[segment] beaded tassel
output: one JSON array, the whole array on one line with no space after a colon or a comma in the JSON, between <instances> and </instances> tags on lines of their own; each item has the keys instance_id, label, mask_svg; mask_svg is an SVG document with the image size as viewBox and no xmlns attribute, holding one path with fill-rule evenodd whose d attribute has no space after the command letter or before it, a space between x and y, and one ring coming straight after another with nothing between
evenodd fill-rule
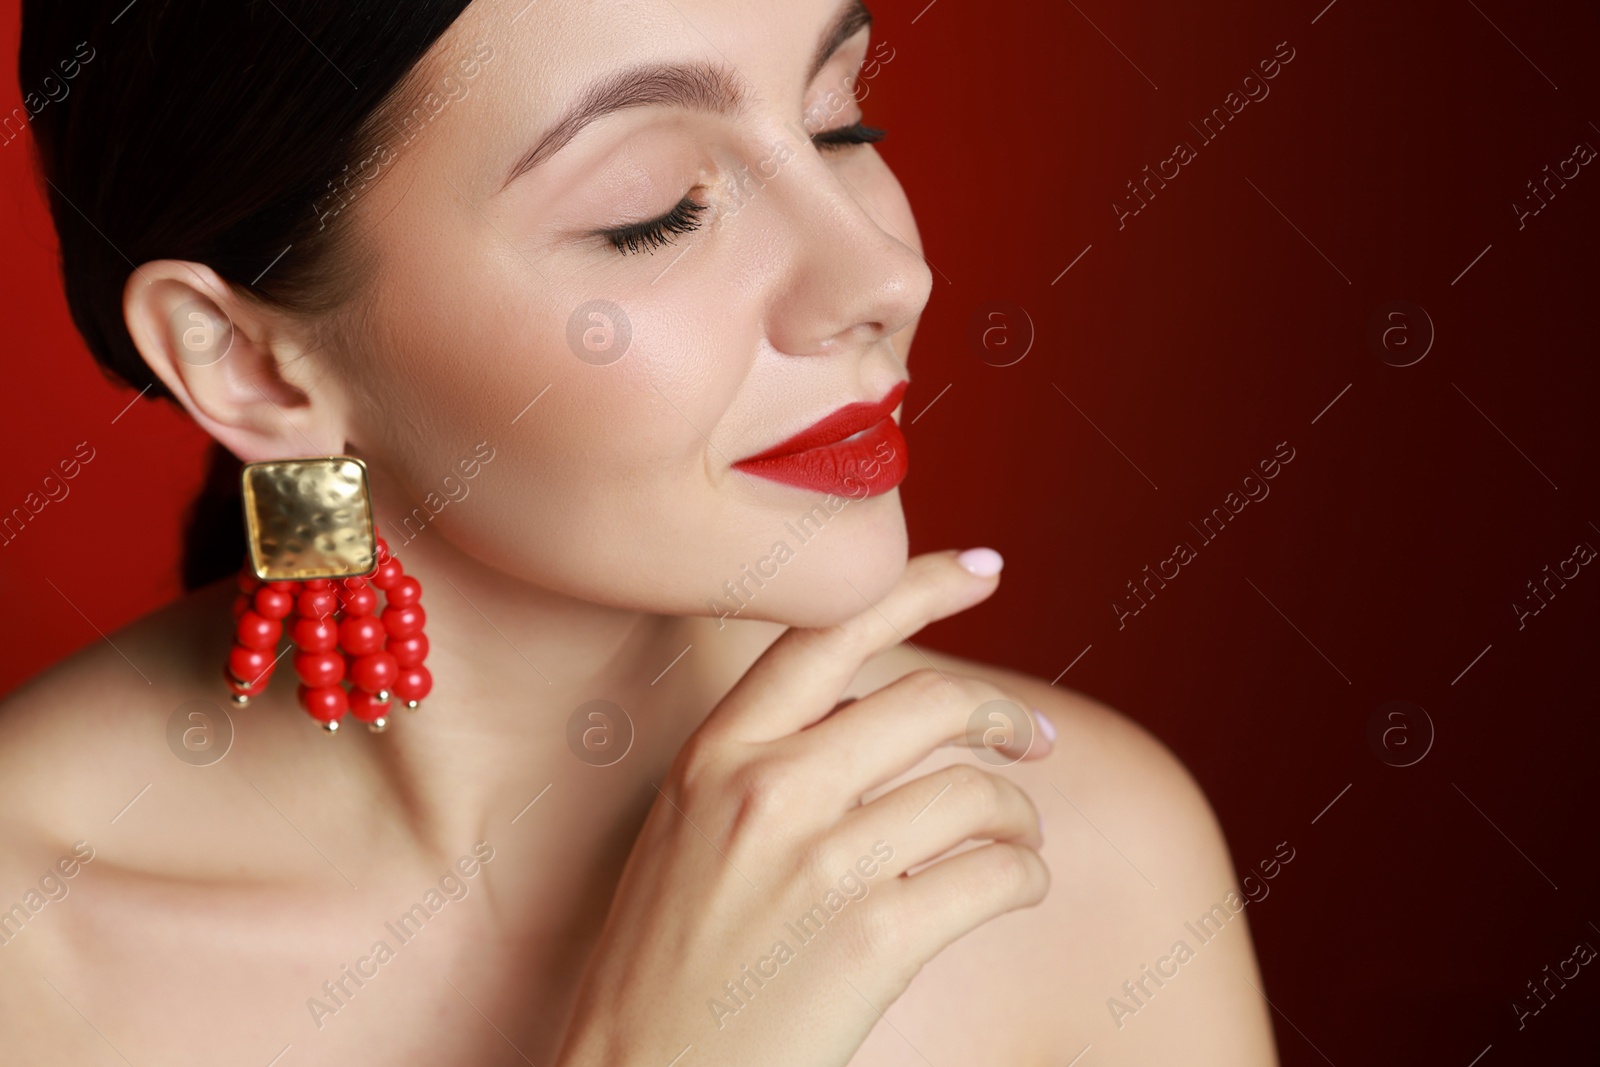
<instances>
[{"instance_id":1,"label":"beaded tassel","mask_svg":"<svg viewBox=\"0 0 1600 1067\"><path fill-rule=\"evenodd\" d=\"M399 560L391 555L385 542L379 536L377 550L379 565L369 583L385 593L386 604L380 617L386 636L384 650L393 660L397 671L391 681L392 693L411 710L416 710L432 688L432 676L423 663L429 651L429 642L423 630L427 617L420 603L422 589L417 579L405 574Z\"/></svg>"},{"instance_id":2,"label":"beaded tassel","mask_svg":"<svg viewBox=\"0 0 1600 1067\"><path fill-rule=\"evenodd\" d=\"M287 581L263 583L247 570L239 578L240 593L233 606L235 621L235 643L224 669L224 678L233 696L234 703L241 707L266 688L276 664L275 651L283 630L283 620L293 608L292 590L298 583Z\"/></svg>"},{"instance_id":3,"label":"beaded tassel","mask_svg":"<svg viewBox=\"0 0 1600 1067\"><path fill-rule=\"evenodd\" d=\"M386 729L391 701L397 698L414 711L431 690L432 676L423 664L429 648L423 629L426 617L420 603L421 583L406 574L381 537L376 538L377 567L371 575L337 579L261 582L246 567L239 580L240 595L234 603L235 642L223 675L239 707L266 688L279 657L275 651L286 627L295 650L293 665L299 679L298 700L304 710L331 734L347 712L376 732ZM377 614L379 590L386 594L383 611Z\"/></svg>"}]
</instances>

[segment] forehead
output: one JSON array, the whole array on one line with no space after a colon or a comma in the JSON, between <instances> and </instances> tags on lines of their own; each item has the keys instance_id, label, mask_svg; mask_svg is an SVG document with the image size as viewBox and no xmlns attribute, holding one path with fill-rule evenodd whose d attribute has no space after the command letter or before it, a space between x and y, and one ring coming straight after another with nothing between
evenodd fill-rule
<instances>
[{"instance_id":1,"label":"forehead","mask_svg":"<svg viewBox=\"0 0 1600 1067\"><path fill-rule=\"evenodd\" d=\"M497 90L515 95L531 119L547 119L584 84L619 68L653 62L720 61L756 84L786 76L798 86L809 70L820 37L850 5L841 0L781 0L762 4L743 0L474 0L437 43L417 71L418 81L442 81L460 59L476 52L494 56L485 67L496 67Z\"/></svg>"}]
</instances>

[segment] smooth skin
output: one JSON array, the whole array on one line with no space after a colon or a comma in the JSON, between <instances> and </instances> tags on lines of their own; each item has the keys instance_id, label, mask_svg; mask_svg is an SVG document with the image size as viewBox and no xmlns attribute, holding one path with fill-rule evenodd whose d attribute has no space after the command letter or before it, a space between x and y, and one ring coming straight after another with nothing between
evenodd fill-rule
<instances>
[{"instance_id":1,"label":"smooth skin","mask_svg":"<svg viewBox=\"0 0 1600 1067\"><path fill-rule=\"evenodd\" d=\"M0 1027L9 1063L547 1064L1006 1065L1116 1064L1269 1065L1277 1062L1244 914L1118 1026L1106 1003L1236 886L1226 846L1201 792L1173 756L1126 718L1059 686L908 644L924 624L979 605L999 586L943 552L908 560L898 491L848 504L735 616L717 619L707 605L818 498L730 468L846 402L878 398L899 380L931 281L906 197L874 147L824 149L803 140L860 118L851 88L872 44L860 27L808 78L812 58L839 13L832 0L761 7L729 2L599 3L475 0L416 72L423 89L482 41L494 57L346 213L363 289L350 306L310 322L258 304L201 263L154 260L129 277L124 311L140 352L198 424L246 461L341 451L365 457L392 548L424 585L435 693L385 734L322 734L295 704L289 672L241 712L226 757L200 768L177 760L166 739L173 714L194 699L218 702L232 583L214 585L91 645L14 693L0 708L0 910L21 902L27 915L0 945ZM592 82L650 62L699 69L697 85L742 92L739 109L660 102L609 113L509 185L508 169ZM622 255L592 231L658 216L687 194L716 207L719 221L651 254ZM599 697L626 708L635 732L625 757L602 769L575 758L566 729L574 708ZM577 359L564 342L572 310L598 295L627 310L634 347L607 367ZM1005 767L967 733L972 710L996 698L1039 709L1051 724ZM829 890L845 892L822 933L780 964L760 962ZM227 356L208 363L182 348L194 306L212 315ZM791 155L755 196L733 196L737 168L758 168L778 145ZM452 498L419 532L391 532L431 492ZM458 499L458 463L482 441L494 452ZM749 966L773 976L739 1004L724 991Z\"/></svg>"}]
</instances>

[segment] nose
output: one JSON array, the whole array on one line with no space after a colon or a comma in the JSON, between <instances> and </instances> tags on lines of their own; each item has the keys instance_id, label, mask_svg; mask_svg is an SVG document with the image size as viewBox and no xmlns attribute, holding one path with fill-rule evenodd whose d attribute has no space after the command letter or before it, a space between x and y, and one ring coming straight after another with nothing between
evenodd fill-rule
<instances>
[{"instance_id":1,"label":"nose","mask_svg":"<svg viewBox=\"0 0 1600 1067\"><path fill-rule=\"evenodd\" d=\"M788 269L779 275L767 319L768 340L778 352L796 356L819 355L862 349L896 334L921 314L932 288L932 272L919 251L906 242L916 240L915 226L902 189L881 159L873 158L860 167L850 160L847 177L808 143L788 165L773 202L782 220L776 222Z\"/></svg>"}]
</instances>

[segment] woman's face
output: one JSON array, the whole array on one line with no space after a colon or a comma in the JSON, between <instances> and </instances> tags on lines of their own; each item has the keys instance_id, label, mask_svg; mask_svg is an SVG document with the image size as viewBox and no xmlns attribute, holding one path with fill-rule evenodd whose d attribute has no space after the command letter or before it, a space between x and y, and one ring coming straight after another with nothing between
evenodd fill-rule
<instances>
[{"instance_id":1,"label":"woman's face","mask_svg":"<svg viewBox=\"0 0 1600 1067\"><path fill-rule=\"evenodd\" d=\"M746 0L475 0L416 71L434 96L396 122L387 153L362 170L372 180L348 197L356 242L374 261L358 335L347 337L337 370L367 402L353 416L349 444L373 466L380 526L401 557L407 537L442 538L499 571L564 594L631 609L674 614L721 613L813 626L853 614L892 585L906 558L906 536L896 485L905 461L903 437L881 425L854 446L787 461L737 468L847 404L892 399L931 280L905 193L871 144L817 145L812 138L856 124L881 52L840 0L804 0L752 7ZM648 225L678 209L663 230Z\"/></svg>"}]
</instances>

